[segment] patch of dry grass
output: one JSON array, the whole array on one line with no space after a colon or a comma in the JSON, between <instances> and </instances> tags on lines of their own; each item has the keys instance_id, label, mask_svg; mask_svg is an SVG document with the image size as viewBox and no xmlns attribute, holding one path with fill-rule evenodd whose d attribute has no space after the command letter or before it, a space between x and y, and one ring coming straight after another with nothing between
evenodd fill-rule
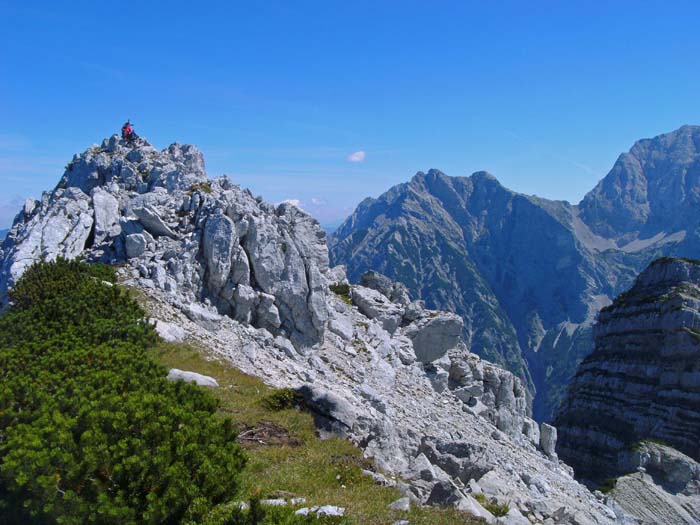
<instances>
[{"instance_id":1,"label":"patch of dry grass","mask_svg":"<svg viewBox=\"0 0 700 525\"><path fill-rule=\"evenodd\" d=\"M347 522L352 525L385 524L390 525L401 519L409 520L412 525L470 525L484 522L452 509L440 509L429 507L414 507L408 512L395 511L388 508L389 504L402 496L397 490L376 485L372 479L362 474L362 469L372 465L362 457L361 451L349 442L338 438L322 440L318 438L312 417L296 408L280 408L266 401L277 391L256 378L245 374L221 361L203 358L204 352L186 344L170 344L162 342L154 352L154 358L165 366L197 372L216 378L220 386L211 391L220 401L220 414L231 417L241 431L259 428L260 440L241 440L248 457L248 463L242 478L240 493L232 497L246 501L250 495L257 494L263 497L273 497L280 491L306 498L308 505L332 504L346 508Z\"/></svg>"}]
</instances>

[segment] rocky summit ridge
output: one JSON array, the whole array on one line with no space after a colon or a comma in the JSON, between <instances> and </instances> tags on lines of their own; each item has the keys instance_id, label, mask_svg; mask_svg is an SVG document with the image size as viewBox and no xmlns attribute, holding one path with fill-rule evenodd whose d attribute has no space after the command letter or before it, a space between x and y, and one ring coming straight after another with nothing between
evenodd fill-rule
<instances>
[{"instance_id":1,"label":"rocky summit ridge","mask_svg":"<svg viewBox=\"0 0 700 525\"><path fill-rule=\"evenodd\" d=\"M470 353L461 338L463 319L453 314L427 309L421 301L411 300L407 288L378 274L366 274L360 284L350 286L341 267L330 268L325 234L315 220L291 204L271 205L223 177L210 181L205 172L202 154L193 146L174 144L159 152L143 139L132 146L114 136L72 158L56 189L24 204L0 250L0 295L6 303L6 292L32 262L67 257L118 264L121 283L138 288L148 299L149 309L160 335L171 341L188 340L274 386L297 388L323 431L347 437L363 449L383 472L367 472L380 483L398 484L406 494L420 503L456 506L494 523L601 524L618 522L624 516L573 479L571 469L555 457L556 429L531 420L529 389L516 376ZM496 518L474 498L481 493L510 507L507 516Z\"/></svg>"},{"instance_id":2,"label":"rocky summit ridge","mask_svg":"<svg viewBox=\"0 0 700 525\"><path fill-rule=\"evenodd\" d=\"M412 297L424 299L429 307L451 310L464 318L464 336L471 350L513 371L536 392L534 403L535 420L550 420L581 360L593 350L592 327L599 311L630 286L637 274L659 255L700 257L700 126L686 126L654 138L641 140L619 158L610 172L578 205L516 193L504 187L490 174L480 171L468 177L450 177L436 169L416 174L408 183L396 185L378 198L366 198L330 238L332 264L346 264L349 279L356 283L364 272L372 268L407 285Z\"/></svg>"}]
</instances>

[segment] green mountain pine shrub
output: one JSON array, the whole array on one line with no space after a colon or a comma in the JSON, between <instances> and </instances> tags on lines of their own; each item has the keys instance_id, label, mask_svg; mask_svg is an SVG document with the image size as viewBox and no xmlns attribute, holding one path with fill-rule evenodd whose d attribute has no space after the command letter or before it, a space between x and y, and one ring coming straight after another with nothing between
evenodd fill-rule
<instances>
[{"instance_id":1,"label":"green mountain pine shrub","mask_svg":"<svg viewBox=\"0 0 700 525\"><path fill-rule=\"evenodd\" d=\"M217 401L206 391L196 386L166 381L166 369L153 362L146 353L157 338L140 307L119 288L102 282L115 283L114 273L110 268L60 260L31 266L11 292L12 307L0 320L0 514L7 523L116 524L201 522L202 517L229 501L236 492L239 473L246 463L230 421L215 415Z\"/></svg>"}]
</instances>

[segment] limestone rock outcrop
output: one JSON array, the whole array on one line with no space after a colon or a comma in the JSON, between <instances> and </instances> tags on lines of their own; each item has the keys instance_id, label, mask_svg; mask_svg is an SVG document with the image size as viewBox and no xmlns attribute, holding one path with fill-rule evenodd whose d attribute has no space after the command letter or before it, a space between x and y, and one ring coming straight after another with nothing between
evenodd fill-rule
<instances>
[{"instance_id":1,"label":"limestone rock outcrop","mask_svg":"<svg viewBox=\"0 0 700 525\"><path fill-rule=\"evenodd\" d=\"M396 476L405 495L421 503L445 502L492 519L472 496L480 493L510 507L507 523L519 523L526 514L533 523L609 524L618 520L612 510L572 477L571 469L552 456L553 434L531 419L531 394L521 379L470 352L461 337L463 320L453 314L427 309L421 301L412 301L406 288L376 273L363 277L363 285L349 286L343 267L330 267L325 234L314 219L291 204L272 206L222 177L211 181L206 175L202 155L192 146L175 144L159 152L144 140L130 146L115 136L73 158L56 189L21 209L0 251L0 297L7 301L6 291L32 262L61 256L117 264L120 284L140 289L159 334L173 341L186 340L273 386L297 389L323 432L342 436L356 443L384 474Z\"/></svg>"},{"instance_id":2,"label":"limestone rock outcrop","mask_svg":"<svg viewBox=\"0 0 700 525\"><path fill-rule=\"evenodd\" d=\"M700 261L663 258L651 264L637 279L631 289L617 298L612 305L602 310L595 331L596 349L583 362L569 389L568 395L557 420L559 432L558 453L583 477L599 481L620 474L619 455L641 440L659 440L698 460L700 456L698 437L700 433Z\"/></svg>"},{"instance_id":3,"label":"limestone rock outcrop","mask_svg":"<svg viewBox=\"0 0 700 525\"><path fill-rule=\"evenodd\" d=\"M85 253L90 259L112 263L127 260L137 269L143 286L156 286L170 292L174 299L186 304L195 301L210 303L220 314L231 314L290 338L298 344L311 344L321 337L327 317L326 305L327 281L321 269L329 267L325 236L314 219L293 206L283 205L276 207L254 198L250 193L222 178L212 181L207 178L201 153L194 146L174 144L160 153L144 140L132 148L114 136L73 158L55 190L44 194L40 202L28 202L18 216L3 245L0 273L0 299L29 264L39 259L73 258ZM237 285L250 286L247 300L235 301Z\"/></svg>"},{"instance_id":4,"label":"limestone rock outcrop","mask_svg":"<svg viewBox=\"0 0 700 525\"><path fill-rule=\"evenodd\" d=\"M619 465L628 473L616 479L610 494L611 502L644 525L662 523L672 525L694 525L700 522L700 463L670 447L652 442L641 442L621 456Z\"/></svg>"}]
</instances>

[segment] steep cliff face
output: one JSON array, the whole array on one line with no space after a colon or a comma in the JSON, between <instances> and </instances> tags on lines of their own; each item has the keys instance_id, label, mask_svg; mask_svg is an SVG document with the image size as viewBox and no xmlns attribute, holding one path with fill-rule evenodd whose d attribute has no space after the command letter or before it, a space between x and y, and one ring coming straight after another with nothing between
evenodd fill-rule
<instances>
[{"instance_id":1,"label":"steep cliff face","mask_svg":"<svg viewBox=\"0 0 700 525\"><path fill-rule=\"evenodd\" d=\"M448 309L461 315L465 322L465 337L473 351L507 367L533 387L535 418L550 419L580 361L593 350L592 325L598 311L629 286L638 272L659 255L700 257L700 221L696 214L700 184L700 127L685 126L674 132L638 142L628 153L621 155L612 171L577 205L513 193L483 171L468 177L449 177L436 170L417 174L409 183L398 185L376 199L366 199L331 237L331 256L334 264L346 264L352 280L372 268L406 284L415 298L423 298L431 307Z\"/></svg>"},{"instance_id":2,"label":"steep cliff face","mask_svg":"<svg viewBox=\"0 0 700 525\"><path fill-rule=\"evenodd\" d=\"M612 170L580 203L581 217L597 235L613 239L620 248L640 239L648 239L661 234L668 236L675 234L680 241L681 233L695 230L699 222L696 211L700 201L700 126L684 126L678 130L653 138L638 141L629 152L620 155Z\"/></svg>"},{"instance_id":3,"label":"steep cliff face","mask_svg":"<svg viewBox=\"0 0 700 525\"><path fill-rule=\"evenodd\" d=\"M363 284L350 286L342 268L330 268L325 234L315 220L292 205L272 206L223 178L208 180L201 153L195 147L175 144L159 152L144 140L132 146L114 136L74 157L55 190L25 204L0 250L0 299L31 263L43 259L79 257L116 264L122 285L136 287L149 298L149 309L159 333L173 341L186 339L273 385L298 389L323 430L352 440L387 473L399 476L402 490L421 503L454 505L494 522L495 518L472 497L479 491L511 507L510 523L522 523L526 512L538 523L556 519L558 523L613 523L617 514L573 479L570 468L556 460L556 430L531 420L529 391L517 377L469 352L462 340L463 320L454 314L427 309L422 301L411 301L407 288L375 273L358 278Z\"/></svg>"},{"instance_id":4,"label":"steep cliff face","mask_svg":"<svg viewBox=\"0 0 700 525\"><path fill-rule=\"evenodd\" d=\"M640 440L658 440L670 445L696 460L700 459L700 326L700 261L663 258L654 262L639 276L630 290L617 298L612 305L602 310L595 331L595 351L584 360L570 386L568 395L557 420L560 438L558 448L560 455L583 477L598 481L620 473L619 456Z\"/></svg>"}]
</instances>

